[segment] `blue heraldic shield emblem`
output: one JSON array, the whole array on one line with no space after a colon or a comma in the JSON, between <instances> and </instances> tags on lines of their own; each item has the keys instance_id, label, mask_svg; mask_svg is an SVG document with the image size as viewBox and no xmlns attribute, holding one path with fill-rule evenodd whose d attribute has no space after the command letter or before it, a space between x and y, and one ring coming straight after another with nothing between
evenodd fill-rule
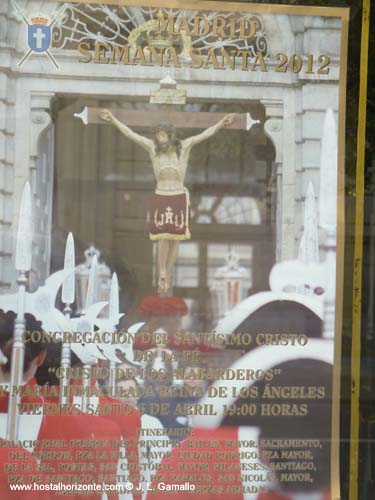
<instances>
[{"instance_id":1,"label":"blue heraldic shield emblem","mask_svg":"<svg viewBox=\"0 0 375 500\"><path fill-rule=\"evenodd\" d=\"M37 23L28 25L28 45L30 49L34 52L41 53L46 52L50 48L51 42L51 27L43 24Z\"/></svg>"}]
</instances>

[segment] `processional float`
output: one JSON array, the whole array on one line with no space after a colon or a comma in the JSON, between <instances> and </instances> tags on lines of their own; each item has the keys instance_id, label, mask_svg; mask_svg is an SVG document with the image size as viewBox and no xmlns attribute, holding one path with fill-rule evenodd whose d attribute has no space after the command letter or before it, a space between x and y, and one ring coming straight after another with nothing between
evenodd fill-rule
<instances>
[{"instance_id":1,"label":"processional float","mask_svg":"<svg viewBox=\"0 0 375 500\"><path fill-rule=\"evenodd\" d=\"M71 305L74 301L74 243L72 234L68 236L63 270L53 274L46 280L45 284L32 293L27 292L27 273L31 270L33 222L30 186L26 183L22 197L17 237L15 266L17 273L18 293L1 296L1 307L5 310L16 310L17 317L15 323L7 430L7 439L16 440L19 432L19 418L18 405L20 401L19 392L11 390L13 386L21 386L22 380L25 347L23 337L25 326L24 313L30 313L43 322L43 329L47 331L94 331L95 324L101 331L114 328L121 317L118 306L118 290L117 277L113 275L110 296L109 317L105 320L98 318L98 314L106 306L107 302L94 303L95 259L93 261L86 300L86 310L84 315L79 318L71 318ZM311 281L320 276L318 280L322 285L323 293L318 297L305 297L305 301L324 305L324 329L323 336L330 345L327 350L333 363L334 309L335 297L336 216L337 178L337 136L333 111L328 109L324 122L321 153L320 198L319 224L326 236L321 252L326 258L320 265L317 260L318 231L314 225L317 218L312 212L314 208L312 187L308 185L306 211L304 232L300 252L300 260L279 263L275 265L270 275L271 292L266 292L281 298L282 290L279 285L285 282L284 276L287 271L288 279L299 277L297 286L309 284L309 288L315 289ZM111 378L110 383L114 385L115 364L121 362L116 355L117 347L127 352L127 347L117 346L63 343L61 364L63 368L68 368L70 363L70 349L74 351L86 366L96 363L98 359L110 360L111 365ZM231 315L239 317L244 304L240 303L220 322L216 331L230 333L228 322ZM58 290L63 283L62 299L64 307L63 314L54 306ZM61 402L66 401L64 394L68 383L66 372L61 380ZM257 294L243 301L257 302ZM298 265L304 265L303 272L296 272ZM315 340L312 345L318 343L324 340ZM249 311L250 303L245 307Z\"/></svg>"}]
</instances>

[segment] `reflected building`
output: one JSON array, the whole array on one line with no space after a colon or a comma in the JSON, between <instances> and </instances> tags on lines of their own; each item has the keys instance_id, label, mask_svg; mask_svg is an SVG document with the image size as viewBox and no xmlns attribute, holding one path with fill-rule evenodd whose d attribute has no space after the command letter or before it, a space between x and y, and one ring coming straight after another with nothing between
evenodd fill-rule
<instances>
[{"instance_id":1,"label":"reflected building","mask_svg":"<svg viewBox=\"0 0 375 500\"><path fill-rule=\"evenodd\" d=\"M6 116L0 140L5 153L1 159L5 174L0 180L2 215L1 220L0 285L5 292L14 287L15 279L12 265L18 201L25 180L31 178L36 220L32 278L35 286L60 266L66 234L73 231L80 252L94 244L112 270L118 270L125 303L130 306L152 291L155 284L155 250L148 238L148 205L155 185L148 154L122 136L112 127L93 125L86 127L72 116L88 106L147 111L158 110L158 105L150 103L150 92L158 88L159 80L169 72L187 94L187 103L176 107L179 111L198 112L249 113L261 122L249 131L223 130L208 141L193 147L186 180L191 196L192 220L192 240L181 244L174 279L174 293L183 296L191 305L194 330L203 331L211 327L215 315L209 293L214 272L223 262L229 247L234 246L240 254L240 265L246 267L251 277L247 294L267 289L269 272L274 262L296 258L303 228L303 210L307 185L312 182L317 194L319 182L320 133L326 107L338 108L338 59L340 48L340 19L335 19L268 15L257 16L257 32L253 41L242 40L238 49L261 50L269 67L268 71L243 71L241 65L215 72L215 85L207 77L210 67L191 69L189 59L182 57L181 68L140 65L81 63L77 47L81 42L111 44L133 40L137 48L146 42L135 34L146 32L144 23L153 22L164 12L155 8L121 7L107 11L102 5L66 4L65 12L54 25L51 51L61 67L58 73L47 59L33 54L21 69L9 61L9 72L3 73L0 99L4 99ZM329 75L311 74L306 80L298 73L276 73L271 61L276 52L295 53L319 53L321 33L330 40L325 48L331 61ZM24 44L25 24L6 13L1 16L10 34L4 42L11 59L18 57L11 50ZM187 46L209 51L212 43L206 36L191 36L189 40L178 38L165 41L182 56ZM179 128L178 134L181 139L200 131L198 127L194 129ZM152 133L146 121L134 130L147 136ZM46 9L52 18L60 4L51 2ZM157 48L161 42L154 33L146 43ZM25 12L31 15L34 5L30 1ZM128 283L121 283L121 274Z\"/></svg>"}]
</instances>

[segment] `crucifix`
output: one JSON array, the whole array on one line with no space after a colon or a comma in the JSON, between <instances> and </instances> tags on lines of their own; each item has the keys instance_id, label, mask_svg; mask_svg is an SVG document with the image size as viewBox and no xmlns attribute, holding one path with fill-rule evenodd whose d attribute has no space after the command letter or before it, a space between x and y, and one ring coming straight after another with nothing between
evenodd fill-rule
<instances>
[{"instance_id":1,"label":"crucifix","mask_svg":"<svg viewBox=\"0 0 375 500\"><path fill-rule=\"evenodd\" d=\"M126 137L147 151L150 157L157 183L151 206L150 239L158 242L158 293L162 296L171 295L172 271L177 258L179 241L190 239L190 204L189 193L184 184L184 180L190 153L193 146L211 137L223 128L248 130L260 120L253 120L249 113L233 114L202 112L177 112L174 105L186 103L186 92L177 89L176 82L168 76L160 81L160 89L151 92L150 102L161 105L159 111L123 110L116 110L112 112L106 109L94 108L86 108L79 114L73 115L82 120L84 124L101 123L112 124ZM201 128L206 130L181 141L176 136L176 128ZM153 140L133 131L130 127L145 126L152 127L154 131Z\"/></svg>"}]
</instances>

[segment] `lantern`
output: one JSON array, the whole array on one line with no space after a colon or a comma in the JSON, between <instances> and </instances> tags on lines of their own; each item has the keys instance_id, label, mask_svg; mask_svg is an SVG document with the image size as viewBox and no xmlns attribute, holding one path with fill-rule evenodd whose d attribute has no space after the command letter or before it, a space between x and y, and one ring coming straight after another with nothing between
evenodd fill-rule
<instances>
[{"instance_id":1,"label":"lantern","mask_svg":"<svg viewBox=\"0 0 375 500\"><path fill-rule=\"evenodd\" d=\"M90 269L94 256L96 255L98 262L95 283L94 299L93 302L107 301L110 293L111 283L111 272L109 267L103 262L99 262L100 255L100 251L92 245L84 251L85 261L77 266L75 269L77 295L76 296L76 314L81 315L85 313L85 303L89 278ZM108 315L107 307L102 310L99 316L104 316Z\"/></svg>"},{"instance_id":2,"label":"lantern","mask_svg":"<svg viewBox=\"0 0 375 500\"><path fill-rule=\"evenodd\" d=\"M213 319L215 324L220 319L237 304L247 296L251 283L250 273L248 269L239 266L239 255L231 248L226 258L226 264L216 270L214 277L214 282L211 287L211 291L213 302Z\"/></svg>"}]
</instances>

